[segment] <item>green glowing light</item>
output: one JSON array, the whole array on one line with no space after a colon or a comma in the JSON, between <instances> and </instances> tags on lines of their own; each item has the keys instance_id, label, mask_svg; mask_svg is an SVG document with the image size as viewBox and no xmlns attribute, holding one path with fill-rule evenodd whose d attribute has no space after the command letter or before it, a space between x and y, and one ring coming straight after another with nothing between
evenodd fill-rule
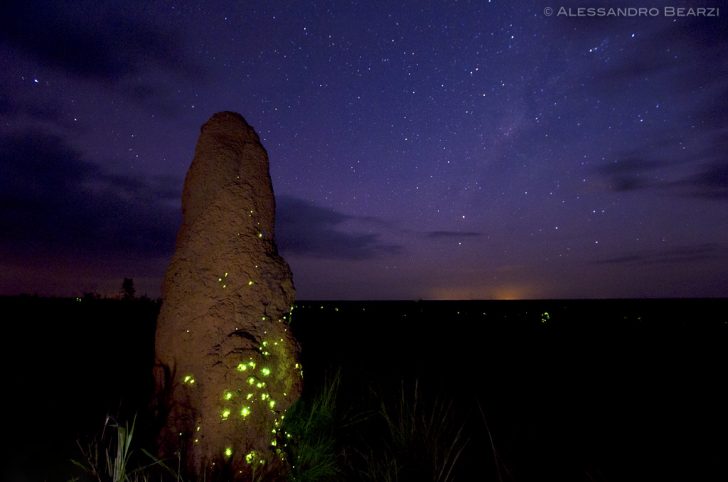
<instances>
[{"instance_id":1,"label":"green glowing light","mask_svg":"<svg viewBox=\"0 0 728 482\"><path fill-rule=\"evenodd\" d=\"M253 385L257 382L256 381L254 377L249 377L247 380L247 381L249 385Z\"/></svg>"},{"instance_id":2,"label":"green glowing light","mask_svg":"<svg viewBox=\"0 0 728 482\"><path fill-rule=\"evenodd\" d=\"M263 400L263 401L269 398L269 394L267 393L262 393L261 396L261 400Z\"/></svg>"},{"instance_id":3,"label":"green glowing light","mask_svg":"<svg viewBox=\"0 0 728 482\"><path fill-rule=\"evenodd\" d=\"M256 385L256 387L260 389L265 387L266 385L266 383L264 382L258 382Z\"/></svg>"},{"instance_id":4,"label":"green glowing light","mask_svg":"<svg viewBox=\"0 0 728 482\"><path fill-rule=\"evenodd\" d=\"M223 396L224 400L231 400L233 397L233 393L230 391L225 391Z\"/></svg>"},{"instance_id":5,"label":"green glowing light","mask_svg":"<svg viewBox=\"0 0 728 482\"><path fill-rule=\"evenodd\" d=\"M271 442L271 446L276 447L277 445L277 440L273 439Z\"/></svg>"},{"instance_id":6,"label":"green glowing light","mask_svg":"<svg viewBox=\"0 0 728 482\"><path fill-rule=\"evenodd\" d=\"M257 454L255 451L251 451L245 455L245 459L246 463L251 464L254 462L257 456Z\"/></svg>"},{"instance_id":7,"label":"green glowing light","mask_svg":"<svg viewBox=\"0 0 728 482\"><path fill-rule=\"evenodd\" d=\"M193 385L195 382L195 380L193 376L191 375L185 375L183 378L183 383L186 384Z\"/></svg>"},{"instance_id":8,"label":"green glowing light","mask_svg":"<svg viewBox=\"0 0 728 482\"><path fill-rule=\"evenodd\" d=\"M232 456L232 448L230 447L226 447L224 451L225 458L228 458Z\"/></svg>"},{"instance_id":9,"label":"green glowing light","mask_svg":"<svg viewBox=\"0 0 728 482\"><path fill-rule=\"evenodd\" d=\"M254 281L250 280L248 282L248 286L252 286L254 283Z\"/></svg>"},{"instance_id":10,"label":"green glowing light","mask_svg":"<svg viewBox=\"0 0 728 482\"><path fill-rule=\"evenodd\" d=\"M247 370L247 366L243 363L239 363L236 368L238 372L243 372Z\"/></svg>"},{"instance_id":11,"label":"green glowing light","mask_svg":"<svg viewBox=\"0 0 728 482\"><path fill-rule=\"evenodd\" d=\"M222 420L227 420L231 413L231 410L228 408L224 408L221 412L221 416Z\"/></svg>"},{"instance_id":12,"label":"green glowing light","mask_svg":"<svg viewBox=\"0 0 728 482\"><path fill-rule=\"evenodd\" d=\"M250 415L251 411L250 407L246 406L243 406L241 410L241 416L244 418L248 417Z\"/></svg>"},{"instance_id":13,"label":"green glowing light","mask_svg":"<svg viewBox=\"0 0 728 482\"><path fill-rule=\"evenodd\" d=\"M268 345L268 341L263 341L262 344L263 347L267 347Z\"/></svg>"},{"instance_id":14,"label":"green glowing light","mask_svg":"<svg viewBox=\"0 0 728 482\"><path fill-rule=\"evenodd\" d=\"M271 372L270 368L266 367L265 367L261 369L261 374L264 376L269 376Z\"/></svg>"},{"instance_id":15,"label":"green glowing light","mask_svg":"<svg viewBox=\"0 0 728 482\"><path fill-rule=\"evenodd\" d=\"M274 400L270 400L268 404L270 409L274 409L276 405L276 401Z\"/></svg>"},{"instance_id":16,"label":"green glowing light","mask_svg":"<svg viewBox=\"0 0 728 482\"><path fill-rule=\"evenodd\" d=\"M252 360L248 362L248 364L249 368L254 369L255 369L256 365L256 363Z\"/></svg>"}]
</instances>

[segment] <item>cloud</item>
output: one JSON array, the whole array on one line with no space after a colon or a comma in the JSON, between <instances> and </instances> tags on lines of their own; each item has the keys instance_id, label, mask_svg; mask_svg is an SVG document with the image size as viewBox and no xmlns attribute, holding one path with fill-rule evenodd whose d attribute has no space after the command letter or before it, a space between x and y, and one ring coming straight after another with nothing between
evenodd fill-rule
<instances>
[{"instance_id":1,"label":"cloud","mask_svg":"<svg viewBox=\"0 0 728 482\"><path fill-rule=\"evenodd\" d=\"M705 243L701 244L688 246L682 246L668 249L647 251L628 253L618 256L595 261L596 264L614 264L636 266L663 264L688 263L725 258L726 254L726 246L715 243Z\"/></svg>"},{"instance_id":2,"label":"cloud","mask_svg":"<svg viewBox=\"0 0 728 482\"><path fill-rule=\"evenodd\" d=\"M355 233L343 231L341 226L348 221L363 221L371 224L372 219L352 216L330 209L321 207L302 199L288 196L278 196L277 201L277 244L282 252L298 255L322 258L355 260L360 259L368 259L401 252L401 246L382 242L378 233Z\"/></svg>"},{"instance_id":3,"label":"cloud","mask_svg":"<svg viewBox=\"0 0 728 482\"><path fill-rule=\"evenodd\" d=\"M648 145L624 154L620 160L596 167L596 171L606 179L609 187L612 191L621 192L649 189L684 197L692 197L711 200L728 200L728 158L725 154L728 148L728 135L718 131L708 131L696 140L694 149L686 152L673 147L672 151L656 152L658 148ZM649 157L663 154L666 160L656 161Z\"/></svg>"},{"instance_id":4,"label":"cloud","mask_svg":"<svg viewBox=\"0 0 728 482\"><path fill-rule=\"evenodd\" d=\"M111 11L108 4L97 2L55 2L19 0L4 2L0 19L0 42L6 43L25 52L42 64L52 66L86 79L116 82L125 77L148 69L150 64L172 72L188 76L199 75L199 69L186 58L179 35L164 26L151 24L133 17L122 10Z\"/></svg>"},{"instance_id":5,"label":"cloud","mask_svg":"<svg viewBox=\"0 0 728 482\"><path fill-rule=\"evenodd\" d=\"M655 184L651 177L655 171L665 167L666 163L660 162L638 157L626 157L626 158L607 164L602 165L597 168L598 172L607 178L610 188L614 191L618 192L631 191L648 188Z\"/></svg>"},{"instance_id":6,"label":"cloud","mask_svg":"<svg viewBox=\"0 0 728 482\"><path fill-rule=\"evenodd\" d=\"M644 87L646 79L650 79L659 96L669 100L675 112L664 111L658 115L673 116L670 131L655 124L651 141L617 154L617 161L597 167L596 172L605 178L610 189L616 192L646 190L681 197L691 197L709 200L728 200L725 154L728 144L725 128L728 114L728 31L712 18L686 18L684 22L673 22L640 31L635 37L614 34L613 43L604 52L605 59L596 70L586 72L596 93L611 92L621 100L627 91L638 91ZM589 30L584 35L606 37L608 31L595 34ZM616 51L617 41L628 47Z\"/></svg>"},{"instance_id":7,"label":"cloud","mask_svg":"<svg viewBox=\"0 0 728 482\"><path fill-rule=\"evenodd\" d=\"M25 130L0 138L0 163L4 167L0 172L0 250L12 257L68 256L74 258L117 256L137 258L164 257L171 253L179 220L178 210L166 202L176 190L169 180L159 179L149 182L136 178L109 174L96 165L86 160L61 137L38 130Z\"/></svg>"},{"instance_id":8,"label":"cloud","mask_svg":"<svg viewBox=\"0 0 728 482\"><path fill-rule=\"evenodd\" d=\"M728 162L725 160L711 163L705 166L700 172L682 182L682 184L689 186L690 192L693 196L709 199L722 200L728 200Z\"/></svg>"},{"instance_id":9,"label":"cloud","mask_svg":"<svg viewBox=\"0 0 728 482\"><path fill-rule=\"evenodd\" d=\"M641 30L636 39L629 39L631 47L604 68L596 79L602 86L620 90L631 81L647 77L653 77L668 73L673 75L676 82L686 91L698 87L702 89L711 84L726 85L725 75L728 71L725 59L728 54L728 35L725 28L713 18L696 17L681 19L685 21L667 23L665 27Z\"/></svg>"},{"instance_id":10,"label":"cloud","mask_svg":"<svg viewBox=\"0 0 728 482\"><path fill-rule=\"evenodd\" d=\"M472 237L477 237L483 234L479 232L471 232L449 231L431 231L426 233L426 236L431 239L455 238Z\"/></svg>"}]
</instances>

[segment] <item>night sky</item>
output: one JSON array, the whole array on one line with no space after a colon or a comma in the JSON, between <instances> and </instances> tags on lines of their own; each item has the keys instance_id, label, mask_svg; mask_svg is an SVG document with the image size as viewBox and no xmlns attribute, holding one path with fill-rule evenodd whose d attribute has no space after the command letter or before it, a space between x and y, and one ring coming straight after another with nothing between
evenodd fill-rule
<instances>
[{"instance_id":1,"label":"night sky","mask_svg":"<svg viewBox=\"0 0 728 482\"><path fill-rule=\"evenodd\" d=\"M180 193L201 125L216 111L237 110L257 130L267 151L278 205L277 242L292 269L299 299L477 299L649 297L711 297L728 295L728 1L626 1L622 7L655 7L659 15L609 17L567 16L559 7L600 7L618 2L440 1L333 1L127 2L10 0L0 8L0 294L78 295L88 292L117 294L124 276L134 278L138 293L157 297L181 218ZM719 17L665 16L663 6L720 7Z\"/></svg>"}]
</instances>

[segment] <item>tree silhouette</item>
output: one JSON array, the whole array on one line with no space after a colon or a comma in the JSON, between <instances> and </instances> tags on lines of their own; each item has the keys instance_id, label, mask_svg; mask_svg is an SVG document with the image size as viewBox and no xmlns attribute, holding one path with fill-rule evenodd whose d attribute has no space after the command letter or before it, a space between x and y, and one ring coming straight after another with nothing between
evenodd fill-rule
<instances>
[{"instance_id":1,"label":"tree silhouette","mask_svg":"<svg viewBox=\"0 0 728 482\"><path fill-rule=\"evenodd\" d=\"M122 285L121 291L122 299L126 300L130 300L135 298L135 293L134 282L132 278L124 278Z\"/></svg>"}]
</instances>

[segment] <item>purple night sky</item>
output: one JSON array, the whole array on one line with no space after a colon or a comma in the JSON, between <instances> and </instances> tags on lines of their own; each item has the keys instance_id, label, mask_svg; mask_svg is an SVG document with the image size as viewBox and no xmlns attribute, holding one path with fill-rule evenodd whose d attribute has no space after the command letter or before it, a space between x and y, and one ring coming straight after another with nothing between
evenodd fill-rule
<instances>
[{"instance_id":1,"label":"purple night sky","mask_svg":"<svg viewBox=\"0 0 728 482\"><path fill-rule=\"evenodd\" d=\"M259 134L269 154L278 207L277 241L292 268L299 299L475 299L649 297L712 297L728 295L728 4L724 1L627 1L620 7L653 7L658 15L580 17L575 7L615 6L615 2L437 1L329 1L129 2L9 0L0 11L0 294L77 295L86 292L117 293L125 276L134 278L138 293L157 297L180 220L180 194L200 127L215 111L239 111ZM666 16L664 6L721 7L717 17Z\"/></svg>"}]
</instances>

